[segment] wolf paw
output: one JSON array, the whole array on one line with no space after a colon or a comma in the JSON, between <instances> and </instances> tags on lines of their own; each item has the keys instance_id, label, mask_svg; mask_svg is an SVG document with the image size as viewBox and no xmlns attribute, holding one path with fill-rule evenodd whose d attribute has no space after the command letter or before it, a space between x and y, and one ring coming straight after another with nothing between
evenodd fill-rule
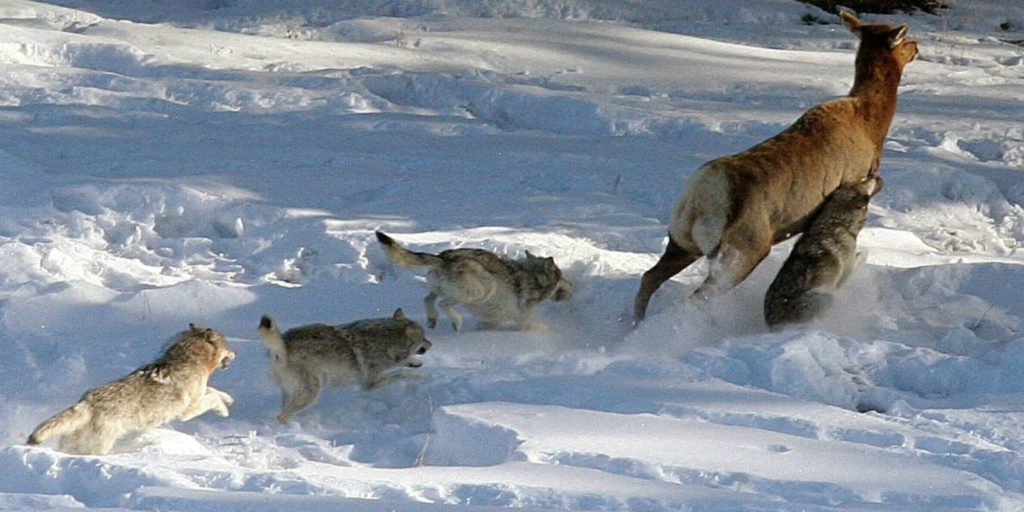
<instances>
[{"instance_id":1,"label":"wolf paw","mask_svg":"<svg viewBox=\"0 0 1024 512\"><path fill-rule=\"evenodd\" d=\"M549 326L545 323L535 319L529 319L518 323L519 330L530 330L540 332L546 332L550 331Z\"/></svg>"}]
</instances>

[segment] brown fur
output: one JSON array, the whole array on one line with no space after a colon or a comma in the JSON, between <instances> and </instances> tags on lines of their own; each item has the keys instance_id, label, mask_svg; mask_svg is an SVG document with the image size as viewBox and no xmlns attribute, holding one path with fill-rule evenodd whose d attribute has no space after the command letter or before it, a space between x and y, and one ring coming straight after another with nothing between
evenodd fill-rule
<instances>
[{"instance_id":1,"label":"brown fur","mask_svg":"<svg viewBox=\"0 0 1024 512\"><path fill-rule=\"evenodd\" d=\"M217 368L226 368L235 356L223 335L212 329L190 325L189 329L181 333L172 341L159 359L118 380L92 389L85 393L79 402L41 423L28 438L28 444L39 444L55 436L61 436L59 448L67 453L100 455L108 453L118 438L130 432L143 430L159 426L176 419L187 420L213 409L222 416L228 416L228 406L234 401L229 395L206 385L210 376Z\"/></svg>"},{"instance_id":2,"label":"brown fur","mask_svg":"<svg viewBox=\"0 0 1024 512\"><path fill-rule=\"evenodd\" d=\"M644 318L651 295L666 281L702 256L710 258L709 275L694 293L697 297L706 298L733 287L744 279L768 253L772 245L803 231L808 221L826 198L840 185L857 183L878 172L883 143L896 109L898 86L904 66L917 56L917 42L905 39L906 25L866 24L845 11L841 16L848 29L861 39L855 62L855 79L849 95L814 106L783 132L743 152L709 161L697 170L675 207L670 220L668 246L659 261L644 274L634 305L635 320Z\"/></svg>"}]
</instances>

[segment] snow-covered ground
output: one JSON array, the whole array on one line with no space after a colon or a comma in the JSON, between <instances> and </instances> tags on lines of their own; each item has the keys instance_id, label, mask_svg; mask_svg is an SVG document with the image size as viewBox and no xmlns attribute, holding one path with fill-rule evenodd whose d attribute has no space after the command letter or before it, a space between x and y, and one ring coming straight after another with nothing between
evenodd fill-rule
<instances>
[{"instance_id":1,"label":"snow-covered ground","mask_svg":"<svg viewBox=\"0 0 1024 512\"><path fill-rule=\"evenodd\" d=\"M566 510L705 511L813 511L1024 510L1024 264L1024 5L1017 0L965 0L941 14L865 18L907 23L922 52L907 68L882 167L885 183L859 241L870 254L827 318L804 328L769 334L761 318L762 296L792 243L781 244L744 284L705 307L685 301L705 273L700 262L656 293L647 320L634 330L627 321L640 275L664 248L667 215L685 180L704 160L743 149L783 129L808 107L849 90L855 41L832 16L790 0L446 0L337 2L333 0L0 0L0 509L238 510L471 511L507 507ZM386 316L398 307L423 322L421 276L388 266L372 232L382 228L410 247L431 251L460 246L553 256L576 286L574 300L538 308L549 331L453 331L446 321L433 331L422 374L370 392L334 388L287 427L273 420L280 403L256 329L261 313L272 313L282 326ZM22 443L35 424L77 400L82 391L125 374L156 357L163 343L191 321L224 331L240 357L211 381L237 398L230 417L205 416L125 439L112 456L72 456Z\"/></svg>"}]
</instances>

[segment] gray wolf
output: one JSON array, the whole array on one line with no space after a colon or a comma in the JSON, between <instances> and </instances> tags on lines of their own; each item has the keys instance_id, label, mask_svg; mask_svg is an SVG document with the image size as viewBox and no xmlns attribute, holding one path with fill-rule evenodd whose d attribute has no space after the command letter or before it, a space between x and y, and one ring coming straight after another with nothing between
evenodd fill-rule
<instances>
[{"instance_id":1,"label":"gray wolf","mask_svg":"<svg viewBox=\"0 0 1024 512\"><path fill-rule=\"evenodd\" d=\"M772 245L803 231L813 213L837 186L859 182L878 173L884 140L896 110L898 86L904 67L918 55L917 43L906 38L907 25L892 26L882 23L864 23L845 10L840 16L848 29L861 40L856 54L854 83L848 95L814 106L783 132L742 152L707 162L693 174L670 216L668 245L657 263L644 273L634 301L634 320L643 320L652 294L666 281L704 255L710 260L707 279L694 291L694 296L704 300L738 285L765 258Z\"/></svg>"},{"instance_id":2,"label":"gray wolf","mask_svg":"<svg viewBox=\"0 0 1024 512\"><path fill-rule=\"evenodd\" d=\"M494 328L512 321L519 329L544 328L543 324L533 319L532 315L537 304L546 299L561 301L570 299L572 287L552 258L537 257L527 252L525 259L515 260L480 249L451 249L435 254L409 251L383 232L377 231L376 236L391 263L402 268L428 267L427 282L429 292L424 301L430 329L436 326L438 315L435 303L440 296L440 305L450 319L455 330L460 331L464 322L454 306L462 304L479 319L479 328Z\"/></svg>"},{"instance_id":3,"label":"gray wolf","mask_svg":"<svg viewBox=\"0 0 1024 512\"><path fill-rule=\"evenodd\" d=\"M265 314L258 325L261 338L270 353L272 378L282 389L282 409L276 418L282 423L288 423L293 416L315 402L323 386L338 387L357 383L365 390L373 389L393 378L395 374L386 372L393 367L419 368L423 364L412 355L423 355L433 344L425 338L423 328L417 323L406 318L401 309L397 309L392 317L362 320L337 326L318 324L305 325L288 330L282 335L273 319Z\"/></svg>"},{"instance_id":4,"label":"gray wolf","mask_svg":"<svg viewBox=\"0 0 1024 512\"><path fill-rule=\"evenodd\" d=\"M31 445L36 445L56 436L60 436L59 449L67 453L93 455L107 454L119 438L128 433L156 427L177 419L186 421L211 410L223 417L229 416L228 406L234 401L230 395L207 385L209 377L217 368L227 368L236 354L227 344L225 337L215 330L190 324L189 329L178 334L157 360L116 381L91 389L84 394L79 402L46 420L33 431L27 441Z\"/></svg>"},{"instance_id":5,"label":"gray wolf","mask_svg":"<svg viewBox=\"0 0 1024 512\"><path fill-rule=\"evenodd\" d=\"M773 328L782 324L804 322L820 316L831 305L833 293L840 288L864 259L864 253L857 251L856 240L867 219L867 211L870 198L881 190L883 182L876 176L853 185L844 185L836 189L824 203L806 231L797 241L790 254L766 293L764 305L764 316L767 324Z\"/></svg>"}]
</instances>

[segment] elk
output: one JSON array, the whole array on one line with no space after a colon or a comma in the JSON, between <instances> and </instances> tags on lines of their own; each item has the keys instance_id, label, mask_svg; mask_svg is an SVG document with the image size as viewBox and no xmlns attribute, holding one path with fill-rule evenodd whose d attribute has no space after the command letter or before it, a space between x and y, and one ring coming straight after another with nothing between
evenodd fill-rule
<instances>
[{"instance_id":1,"label":"elk","mask_svg":"<svg viewBox=\"0 0 1024 512\"><path fill-rule=\"evenodd\" d=\"M692 295L703 300L735 287L768 255L772 245L802 232L821 204L841 184L854 184L878 173L883 143L896 110L898 87L904 66L913 60L918 52L916 41L906 39L907 24L894 27L883 23L866 23L845 10L839 14L846 28L861 40L856 54L854 83L847 96L826 101L810 109L784 131L744 151L706 162L693 174L670 216L668 245L657 263L644 273L634 303L634 320L643 320L652 294L666 281L704 255L709 259L708 275Z\"/></svg>"}]
</instances>

